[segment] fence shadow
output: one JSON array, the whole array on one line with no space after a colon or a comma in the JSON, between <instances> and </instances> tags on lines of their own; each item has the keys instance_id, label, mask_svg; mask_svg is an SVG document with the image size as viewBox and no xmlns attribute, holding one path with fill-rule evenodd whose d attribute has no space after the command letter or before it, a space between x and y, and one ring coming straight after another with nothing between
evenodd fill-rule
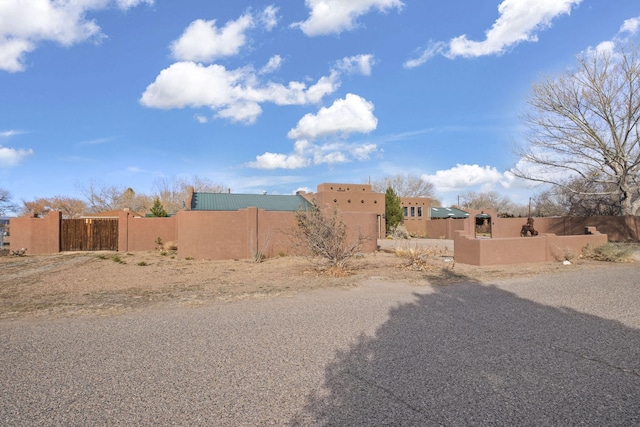
<instances>
[{"instance_id":1,"label":"fence shadow","mask_svg":"<svg viewBox=\"0 0 640 427\"><path fill-rule=\"evenodd\" d=\"M460 285L436 287L433 295L416 294L416 301L393 309L387 322L381 326L373 337L364 336L347 351L339 352L326 368L324 387L308 396L306 408L292 420L291 425L488 425L637 425L640 421L640 331L617 322L574 311L541 305L494 286L467 283Z\"/></svg>"}]
</instances>

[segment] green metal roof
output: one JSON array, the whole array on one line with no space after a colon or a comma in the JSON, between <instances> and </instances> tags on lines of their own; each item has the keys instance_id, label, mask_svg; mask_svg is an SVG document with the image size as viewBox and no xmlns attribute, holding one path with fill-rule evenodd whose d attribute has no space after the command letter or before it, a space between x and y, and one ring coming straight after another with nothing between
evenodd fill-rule
<instances>
[{"instance_id":1,"label":"green metal roof","mask_svg":"<svg viewBox=\"0 0 640 427\"><path fill-rule=\"evenodd\" d=\"M431 219L443 219L448 218L461 219L468 218L469 215L470 214L462 210L456 208L436 207L431 207Z\"/></svg>"},{"instance_id":2,"label":"green metal roof","mask_svg":"<svg viewBox=\"0 0 640 427\"><path fill-rule=\"evenodd\" d=\"M296 211L302 208L307 208L312 205L303 197L298 195L268 195L246 194L212 193L194 192L190 210L207 211L234 211L251 207L256 207L268 211Z\"/></svg>"}]
</instances>

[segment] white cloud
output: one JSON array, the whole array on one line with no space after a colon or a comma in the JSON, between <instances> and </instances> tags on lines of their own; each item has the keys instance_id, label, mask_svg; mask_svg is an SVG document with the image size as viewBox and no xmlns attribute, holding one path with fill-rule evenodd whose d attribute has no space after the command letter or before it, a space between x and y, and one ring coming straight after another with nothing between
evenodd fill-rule
<instances>
[{"instance_id":1,"label":"white cloud","mask_svg":"<svg viewBox=\"0 0 640 427\"><path fill-rule=\"evenodd\" d=\"M273 5L271 5L266 7L259 16L259 20L267 31L272 30L277 25L278 21L277 13L279 9Z\"/></svg>"},{"instance_id":2,"label":"white cloud","mask_svg":"<svg viewBox=\"0 0 640 427\"><path fill-rule=\"evenodd\" d=\"M153 0L84 0L68 1L46 0L3 0L0 4L0 70L11 72L25 71L25 54L34 51L41 42L51 41L64 46L69 46L92 39L99 40L103 35L99 26L95 21L85 18L88 12L101 10L111 7L115 7L124 10L143 4L153 4Z\"/></svg>"},{"instance_id":3,"label":"white cloud","mask_svg":"<svg viewBox=\"0 0 640 427\"><path fill-rule=\"evenodd\" d=\"M221 30L215 26L216 20L207 21L200 19L192 22L185 30L178 40L172 42L170 49L174 58L180 61L210 62L218 58L235 55L239 52L240 48L246 43L246 37L245 32L254 26L253 16L247 14L242 16L237 20L228 22Z\"/></svg>"},{"instance_id":4,"label":"white cloud","mask_svg":"<svg viewBox=\"0 0 640 427\"><path fill-rule=\"evenodd\" d=\"M217 117L229 119L233 122L239 122L247 124L253 124L257 119L263 110L258 103L250 101L240 101L229 105L229 106L218 111L216 115Z\"/></svg>"},{"instance_id":5,"label":"white cloud","mask_svg":"<svg viewBox=\"0 0 640 427\"><path fill-rule=\"evenodd\" d=\"M167 109L189 107L193 108L206 107L218 112L218 116L246 123L253 123L262 112L259 104L268 102L278 105L303 105L319 102L325 95L335 92L339 86L339 74L335 72L320 78L317 83L308 87L305 83L293 81L287 85L271 82L262 83L253 69L246 67L228 71L223 65L214 64L207 66L191 62L177 62L160 72L155 81L147 87L140 100L143 105L154 108Z\"/></svg>"},{"instance_id":6,"label":"white cloud","mask_svg":"<svg viewBox=\"0 0 640 427\"><path fill-rule=\"evenodd\" d=\"M333 134L348 135L355 132L366 133L376 129L377 125L377 119L373 114L374 107L372 103L357 95L353 94L347 94L345 98L336 100L330 107L322 107L317 114L307 114L298 122L297 126L289 131L288 137L294 139L315 139L319 137Z\"/></svg>"},{"instance_id":7,"label":"white cloud","mask_svg":"<svg viewBox=\"0 0 640 427\"><path fill-rule=\"evenodd\" d=\"M310 162L309 157L304 153L309 149L309 144L305 141L298 141L294 146L294 153L289 155L276 153L267 152L256 157L256 161L248 164L249 167L260 169L297 169L309 166Z\"/></svg>"},{"instance_id":8,"label":"white cloud","mask_svg":"<svg viewBox=\"0 0 640 427\"><path fill-rule=\"evenodd\" d=\"M537 42L537 33L551 25L552 20L558 16L571 13L572 8L580 4L582 0L538 0L534 2L530 0L504 0L498 7L500 16L486 33L486 38L482 41L469 40L465 34L454 38L447 43L440 42L432 43L416 58L405 62L405 67L410 68L421 65L437 54L441 54L451 59L458 57L476 57L488 55L501 55L509 48L522 42Z\"/></svg>"},{"instance_id":9,"label":"white cloud","mask_svg":"<svg viewBox=\"0 0 640 427\"><path fill-rule=\"evenodd\" d=\"M205 124L209 121L208 117L198 114L197 113L194 117L194 118L197 122L201 124Z\"/></svg>"},{"instance_id":10,"label":"white cloud","mask_svg":"<svg viewBox=\"0 0 640 427\"><path fill-rule=\"evenodd\" d=\"M426 48L419 50L419 54L417 58L411 59L406 61L403 65L406 68L414 68L423 64L435 56L441 54L445 51L446 47L446 43L442 42L430 42Z\"/></svg>"},{"instance_id":11,"label":"white cloud","mask_svg":"<svg viewBox=\"0 0 640 427\"><path fill-rule=\"evenodd\" d=\"M261 68L259 72L259 74L269 74L274 72L280 69L281 66L283 61L281 56L277 55L273 55L269 60L266 65Z\"/></svg>"},{"instance_id":12,"label":"white cloud","mask_svg":"<svg viewBox=\"0 0 640 427\"><path fill-rule=\"evenodd\" d=\"M320 144L315 144L307 140L297 140L294 145L294 152L290 154L283 154L267 152L256 157L256 161L247 164L248 167L262 169L297 169L307 167L312 165L344 163L350 162L355 160L362 161L369 159L373 153L377 152L379 148L374 144L352 144L344 142Z\"/></svg>"},{"instance_id":13,"label":"white cloud","mask_svg":"<svg viewBox=\"0 0 640 427\"><path fill-rule=\"evenodd\" d=\"M99 145L107 143L115 139L114 137L105 137L103 138L97 138L97 139L81 141L78 145L84 146L91 145Z\"/></svg>"},{"instance_id":14,"label":"white cloud","mask_svg":"<svg viewBox=\"0 0 640 427\"><path fill-rule=\"evenodd\" d=\"M604 54L608 55L612 58L622 59L621 52L619 51L619 47L627 44L630 39L637 34L640 29L640 17L636 17L624 21L616 35L614 35L612 39L603 41L594 47L589 47L582 52L588 56Z\"/></svg>"},{"instance_id":15,"label":"white cloud","mask_svg":"<svg viewBox=\"0 0 640 427\"><path fill-rule=\"evenodd\" d=\"M310 17L305 21L292 24L293 27L298 27L308 36L313 36L333 34L338 34L346 30L353 30L356 26L358 17L369 12L373 9L383 12L394 8L399 10L403 7L403 3L399 0L351 0L347 1L341 0L306 0L306 4L310 11Z\"/></svg>"},{"instance_id":16,"label":"white cloud","mask_svg":"<svg viewBox=\"0 0 640 427\"><path fill-rule=\"evenodd\" d=\"M247 43L247 32L260 24L265 30L269 31L277 25L277 8L273 6L268 6L261 12L256 14L249 12L245 13L236 20L229 21L221 28L216 27L216 20L207 21L202 19L195 20L187 27L179 38L171 43L170 48L173 58L180 61L211 62L219 58L237 55L242 47Z\"/></svg>"},{"instance_id":17,"label":"white cloud","mask_svg":"<svg viewBox=\"0 0 640 427\"><path fill-rule=\"evenodd\" d=\"M4 131L0 132L0 138L7 138L24 133L23 131L17 130L7 130L9 131Z\"/></svg>"},{"instance_id":18,"label":"white cloud","mask_svg":"<svg viewBox=\"0 0 640 427\"><path fill-rule=\"evenodd\" d=\"M367 76L371 76L372 67L375 63L374 56L370 54L355 55L357 56L346 57L342 59L337 62L335 68L340 71L351 74L358 73Z\"/></svg>"},{"instance_id":19,"label":"white cloud","mask_svg":"<svg viewBox=\"0 0 640 427\"><path fill-rule=\"evenodd\" d=\"M33 154L34 153L32 149L24 150L26 149L16 149L5 147L0 145L0 167L10 167L15 166L21 162L25 158Z\"/></svg>"},{"instance_id":20,"label":"white cloud","mask_svg":"<svg viewBox=\"0 0 640 427\"><path fill-rule=\"evenodd\" d=\"M345 137L354 132L367 133L377 128L377 120L373 114L374 105L355 94L347 94L345 98L336 100L330 107L322 107L317 114L307 114L298 122L297 126L288 133L288 137L296 140L294 144L294 152L290 154L284 154L267 152L256 157L256 161L248 163L248 167L263 169L295 169L307 167L311 165L345 163L353 161L364 161L369 159L378 149L377 145L372 143L349 143L342 141L336 141L335 138ZM332 141L317 144L312 141L321 138L327 138Z\"/></svg>"},{"instance_id":21,"label":"white cloud","mask_svg":"<svg viewBox=\"0 0 640 427\"><path fill-rule=\"evenodd\" d=\"M498 171L495 167L486 166L482 167L478 165L465 165L459 164L450 169L437 171L434 175L430 175L426 174L422 175L422 179L432 183L438 191L452 191L464 189L473 186L492 185L500 182L504 179L504 175Z\"/></svg>"},{"instance_id":22,"label":"white cloud","mask_svg":"<svg viewBox=\"0 0 640 427\"><path fill-rule=\"evenodd\" d=\"M624 21L621 27L619 32L622 33L629 33L632 35L637 33L640 29L640 17L636 17L634 18L628 19Z\"/></svg>"}]
</instances>

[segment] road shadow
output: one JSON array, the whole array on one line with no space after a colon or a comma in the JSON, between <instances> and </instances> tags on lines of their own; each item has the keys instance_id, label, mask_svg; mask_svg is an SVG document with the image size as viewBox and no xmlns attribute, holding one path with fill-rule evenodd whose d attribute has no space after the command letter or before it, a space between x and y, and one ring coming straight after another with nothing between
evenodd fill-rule
<instances>
[{"instance_id":1,"label":"road shadow","mask_svg":"<svg viewBox=\"0 0 640 427\"><path fill-rule=\"evenodd\" d=\"M416 301L390 310L390 319L378 329L373 337L363 336L349 350L337 353L326 368L324 387L308 396L306 407L292 420L291 425L356 426L391 425L608 425L640 425L640 331L617 322L574 311L541 305L491 285L465 284L435 287L432 294L415 294Z\"/></svg>"}]
</instances>

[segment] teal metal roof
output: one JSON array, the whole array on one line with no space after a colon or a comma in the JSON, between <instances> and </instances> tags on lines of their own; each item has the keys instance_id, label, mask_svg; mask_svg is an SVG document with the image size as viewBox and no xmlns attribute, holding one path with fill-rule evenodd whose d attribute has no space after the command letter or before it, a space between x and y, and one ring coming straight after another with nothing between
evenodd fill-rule
<instances>
[{"instance_id":1,"label":"teal metal roof","mask_svg":"<svg viewBox=\"0 0 640 427\"><path fill-rule=\"evenodd\" d=\"M246 194L212 193L194 192L190 210L205 211L234 211L251 207L256 207L268 211L296 211L302 208L307 208L312 205L304 198L298 195L268 195Z\"/></svg>"},{"instance_id":2,"label":"teal metal roof","mask_svg":"<svg viewBox=\"0 0 640 427\"><path fill-rule=\"evenodd\" d=\"M469 218L469 213L459 209L455 208L435 207L431 207L431 219L444 219L449 218L460 219Z\"/></svg>"}]
</instances>

